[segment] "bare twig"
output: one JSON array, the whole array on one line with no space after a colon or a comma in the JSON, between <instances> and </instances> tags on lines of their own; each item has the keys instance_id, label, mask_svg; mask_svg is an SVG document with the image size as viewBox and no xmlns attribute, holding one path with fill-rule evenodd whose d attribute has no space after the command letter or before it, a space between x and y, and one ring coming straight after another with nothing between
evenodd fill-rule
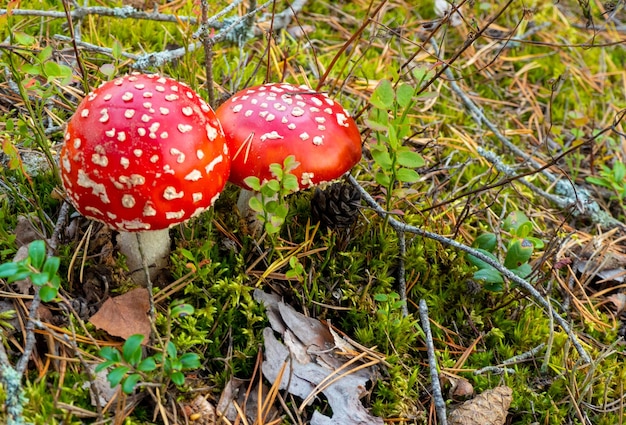
<instances>
[{"instance_id":1,"label":"bare twig","mask_svg":"<svg viewBox=\"0 0 626 425\"><path fill-rule=\"evenodd\" d=\"M558 324L566 333L583 361L588 363L592 360L566 321L552 309L548 302L530 283L516 275L497 261L475 249L449 238L401 222L396 219L379 205L375 200L356 180L353 176L348 175L348 179L360 193L362 197L375 212L382 217L387 219L388 223L397 231L413 233L439 242L470 254L492 266L497 270L506 278L518 285L546 311L550 313Z\"/></svg>"},{"instance_id":2,"label":"bare twig","mask_svg":"<svg viewBox=\"0 0 626 425\"><path fill-rule=\"evenodd\" d=\"M439 425L447 425L446 407L441 388L437 362L428 315L428 308L424 299L420 299L419 304L419 311L420 319L425 336L431 380L432 394Z\"/></svg>"}]
</instances>

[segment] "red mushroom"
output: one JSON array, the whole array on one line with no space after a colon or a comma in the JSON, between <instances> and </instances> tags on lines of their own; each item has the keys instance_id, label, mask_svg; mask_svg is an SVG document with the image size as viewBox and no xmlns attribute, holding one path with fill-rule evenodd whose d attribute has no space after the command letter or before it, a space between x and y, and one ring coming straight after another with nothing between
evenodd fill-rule
<instances>
[{"instance_id":1,"label":"red mushroom","mask_svg":"<svg viewBox=\"0 0 626 425\"><path fill-rule=\"evenodd\" d=\"M242 90L235 94L215 111L223 127L231 153L231 173L229 181L243 188L238 205L242 213L247 210L247 200L251 195L243 179L255 175L262 182L273 178L269 166L272 162L282 164L286 157L293 155L300 165L291 172L297 177L301 189L336 179L352 168L361 159L361 137L355 122L344 108L325 94L316 92L305 86L296 86L285 83L270 83Z\"/></svg>"},{"instance_id":2,"label":"red mushroom","mask_svg":"<svg viewBox=\"0 0 626 425\"><path fill-rule=\"evenodd\" d=\"M159 267L169 256L169 228L203 212L213 204L227 181L230 167L229 153L222 130L213 110L186 85L171 78L136 73L103 84L84 98L67 126L64 145L60 155L62 182L71 202L82 215L99 221L120 232L120 250L128 257L128 264L131 271L141 270L141 258L138 254L135 235L127 232L142 232L141 238L148 238L149 242L141 242L149 265ZM141 281L142 272L137 275Z\"/></svg>"}]
</instances>

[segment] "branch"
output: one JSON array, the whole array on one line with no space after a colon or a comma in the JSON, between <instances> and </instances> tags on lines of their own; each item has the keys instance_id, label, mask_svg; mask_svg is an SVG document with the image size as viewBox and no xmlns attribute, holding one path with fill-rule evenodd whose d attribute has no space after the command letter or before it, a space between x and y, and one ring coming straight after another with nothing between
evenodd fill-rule
<instances>
[{"instance_id":1,"label":"branch","mask_svg":"<svg viewBox=\"0 0 626 425\"><path fill-rule=\"evenodd\" d=\"M449 238L401 222L396 219L379 205L375 200L356 180L352 175L346 176L350 182L358 190L362 197L373 210L380 216L386 219L391 226L398 232L408 232L432 239L444 244L460 250L472 255L490 265L500 272L503 276L518 285L526 292L543 308L552 315L554 319L567 334L569 338L583 360L588 363L592 360L582 346L566 321L559 315L554 310L548 302L530 283L511 272L510 270L488 256L468 246Z\"/></svg>"}]
</instances>

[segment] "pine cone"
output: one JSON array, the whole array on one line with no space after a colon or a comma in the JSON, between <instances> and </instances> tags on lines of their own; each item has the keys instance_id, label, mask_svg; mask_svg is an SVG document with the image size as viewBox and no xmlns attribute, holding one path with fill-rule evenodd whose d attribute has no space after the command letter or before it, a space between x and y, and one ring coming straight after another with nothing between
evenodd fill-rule
<instances>
[{"instance_id":1,"label":"pine cone","mask_svg":"<svg viewBox=\"0 0 626 425\"><path fill-rule=\"evenodd\" d=\"M359 209L361 198L360 193L351 184L337 181L322 191L318 186L311 200L312 216L313 221L319 222L324 226L329 228L340 229L347 228L353 225L356 221Z\"/></svg>"},{"instance_id":2,"label":"pine cone","mask_svg":"<svg viewBox=\"0 0 626 425\"><path fill-rule=\"evenodd\" d=\"M485 391L471 400L467 401L452 411L448 417L448 425L504 425L508 413L508 409L512 401L512 389L505 386L500 386L493 389Z\"/></svg>"}]
</instances>

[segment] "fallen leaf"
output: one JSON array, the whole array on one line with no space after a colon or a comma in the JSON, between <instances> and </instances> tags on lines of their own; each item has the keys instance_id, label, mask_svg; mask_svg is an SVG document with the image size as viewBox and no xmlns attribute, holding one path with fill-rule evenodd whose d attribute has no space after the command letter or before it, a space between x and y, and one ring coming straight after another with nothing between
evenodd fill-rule
<instances>
[{"instance_id":1,"label":"fallen leaf","mask_svg":"<svg viewBox=\"0 0 626 425\"><path fill-rule=\"evenodd\" d=\"M607 297L607 300L611 302L615 306L616 312L617 315L621 314L626 308L626 294L624 293L617 293L611 295Z\"/></svg>"},{"instance_id":2,"label":"fallen leaf","mask_svg":"<svg viewBox=\"0 0 626 425\"><path fill-rule=\"evenodd\" d=\"M97 328L104 330L111 335L120 337L125 339L134 334L141 334L145 337L142 344L147 344L150 334L150 322L147 313L149 309L149 302L148 293L146 288L136 288L122 295L108 299L103 304L97 313L92 316L89 321Z\"/></svg>"},{"instance_id":3,"label":"fallen leaf","mask_svg":"<svg viewBox=\"0 0 626 425\"><path fill-rule=\"evenodd\" d=\"M333 424L352 425L382 425L383 420L370 414L361 403L360 398L367 394L367 381L373 381L376 374L373 366L365 367L360 362L348 363L352 358L335 345L333 336L327 327L317 320L297 312L291 307L280 301L278 296L255 290L254 297L265 305L272 328L265 328L263 332L265 349L262 370L265 377L274 384L280 377L279 388L307 401L311 405L317 398L317 394L323 393L332 411L332 417L326 416L315 410L309 423L313 425L329 425ZM277 339L275 332L282 336L283 343Z\"/></svg>"}]
</instances>

